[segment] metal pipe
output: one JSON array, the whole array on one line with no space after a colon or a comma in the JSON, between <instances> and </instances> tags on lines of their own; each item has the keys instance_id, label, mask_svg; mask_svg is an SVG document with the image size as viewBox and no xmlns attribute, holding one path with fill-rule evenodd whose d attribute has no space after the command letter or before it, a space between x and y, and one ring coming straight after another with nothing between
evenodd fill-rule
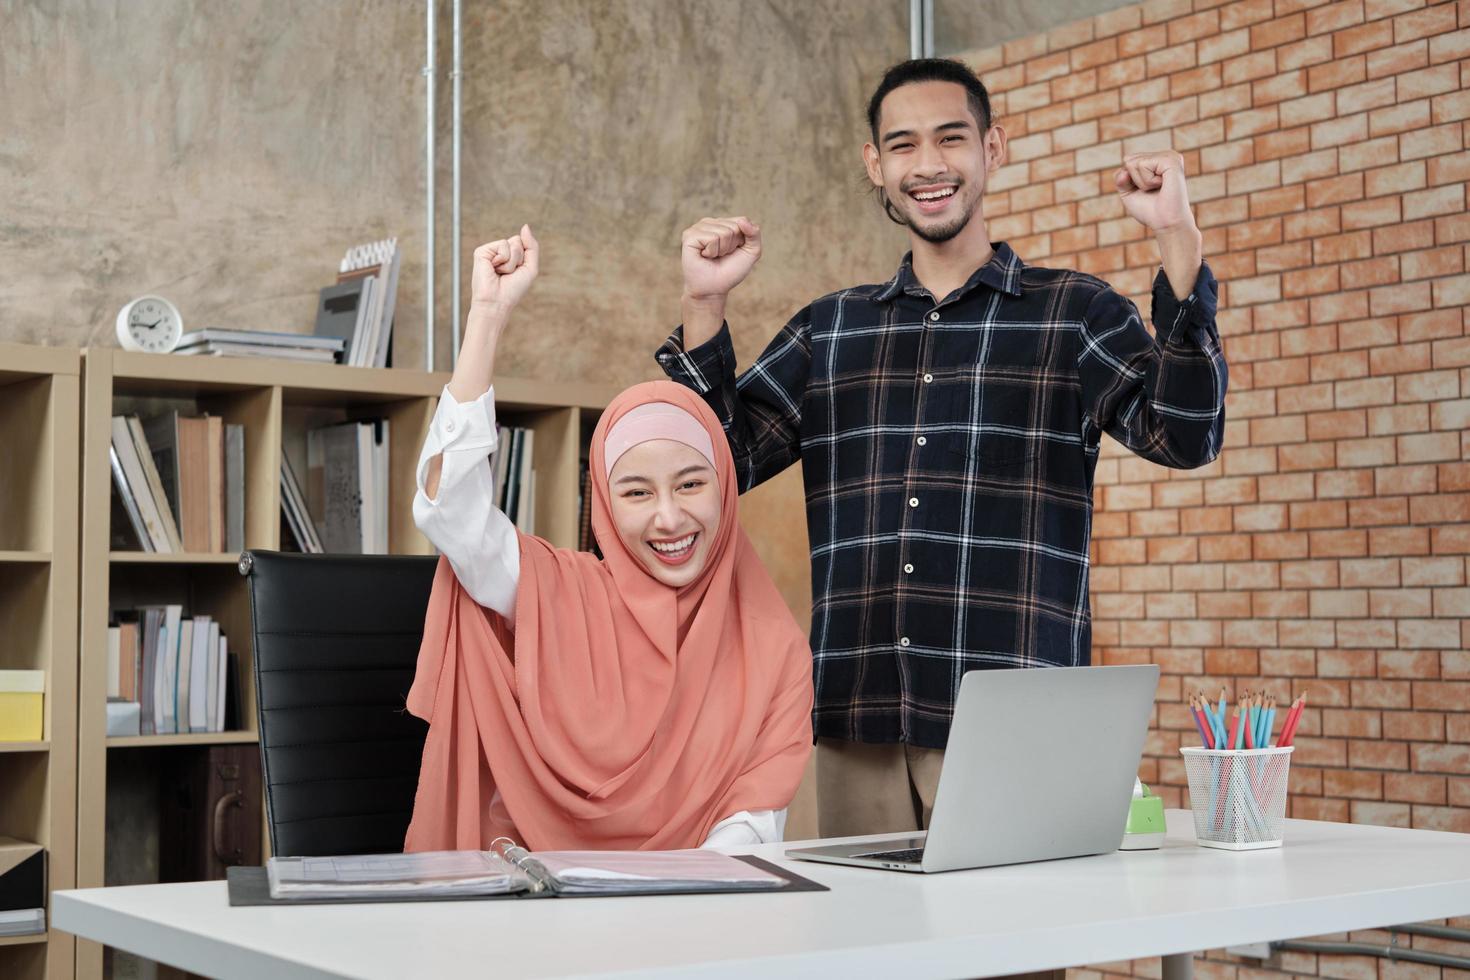
<instances>
[{"instance_id":1,"label":"metal pipe","mask_svg":"<svg viewBox=\"0 0 1470 980\"><path fill-rule=\"evenodd\" d=\"M455 366L460 349L462 248L461 243L461 160L462 136L462 0L453 0L452 111L452 251L452 336L451 367Z\"/></svg>"},{"instance_id":2,"label":"metal pipe","mask_svg":"<svg viewBox=\"0 0 1470 980\"><path fill-rule=\"evenodd\" d=\"M910 0L910 59L916 59L923 57L923 0Z\"/></svg>"},{"instance_id":3,"label":"metal pipe","mask_svg":"<svg viewBox=\"0 0 1470 980\"><path fill-rule=\"evenodd\" d=\"M428 0L426 27L426 64L421 73L426 77L426 301L425 312L425 347L426 369L431 372L435 369L435 111L435 77L437 56L436 39L436 0Z\"/></svg>"},{"instance_id":4,"label":"metal pipe","mask_svg":"<svg viewBox=\"0 0 1470 980\"><path fill-rule=\"evenodd\" d=\"M922 40L923 58L931 58L935 57L933 0L922 0L923 25Z\"/></svg>"},{"instance_id":5,"label":"metal pipe","mask_svg":"<svg viewBox=\"0 0 1470 980\"><path fill-rule=\"evenodd\" d=\"M1389 931L1444 939L1459 942L1470 943L1470 930L1435 925L1419 924L1409 924L1389 927Z\"/></svg>"},{"instance_id":6,"label":"metal pipe","mask_svg":"<svg viewBox=\"0 0 1470 980\"><path fill-rule=\"evenodd\" d=\"M1292 940L1272 942L1272 948L1293 951L1345 955L1365 955L1388 959L1392 961L1403 961L1470 970L1470 957L1462 957L1400 947L1363 943Z\"/></svg>"}]
</instances>

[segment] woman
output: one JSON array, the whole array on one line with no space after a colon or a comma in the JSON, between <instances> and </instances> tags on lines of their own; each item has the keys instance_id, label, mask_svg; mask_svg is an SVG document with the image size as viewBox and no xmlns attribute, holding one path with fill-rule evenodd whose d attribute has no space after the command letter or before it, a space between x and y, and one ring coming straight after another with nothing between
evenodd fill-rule
<instances>
[{"instance_id":1,"label":"woman","mask_svg":"<svg viewBox=\"0 0 1470 980\"><path fill-rule=\"evenodd\" d=\"M414 813L405 844L406 851L484 847L503 835L534 849L665 849L781 840L786 807L796 792L812 745L810 648L738 524L734 463L716 417L697 395L668 381L638 385L619 395L603 414L591 443L592 523L605 561L522 534L490 502L490 472L484 461L496 444L491 376L496 348L510 312L538 274L539 247L527 226L517 236L477 248L464 344L421 457L414 520L442 553L408 710L430 722Z\"/></svg>"}]
</instances>

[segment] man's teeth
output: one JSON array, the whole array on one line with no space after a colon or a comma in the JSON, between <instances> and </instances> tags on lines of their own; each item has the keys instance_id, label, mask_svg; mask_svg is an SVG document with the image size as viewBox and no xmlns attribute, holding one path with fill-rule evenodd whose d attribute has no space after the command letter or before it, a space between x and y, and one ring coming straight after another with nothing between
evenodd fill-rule
<instances>
[{"instance_id":1,"label":"man's teeth","mask_svg":"<svg viewBox=\"0 0 1470 980\"><path fill-rule=\"evenodd\" d=\"M692 534L673 543L653 542L649 543L654 549L664 553L677 553L690 547L696 535Z\"/></svg>"},{"instance_id":2,"label":"man's teeth","mask_svg":"<svg viewBox=\"0 0 1470 980\"><path fill-rule=\"evenodd\" d=\"M953 187L935 191L916 192L912 195L919 200L935 200L947 197L953 195L955 190Z\"/></svg>"}]
</instances>

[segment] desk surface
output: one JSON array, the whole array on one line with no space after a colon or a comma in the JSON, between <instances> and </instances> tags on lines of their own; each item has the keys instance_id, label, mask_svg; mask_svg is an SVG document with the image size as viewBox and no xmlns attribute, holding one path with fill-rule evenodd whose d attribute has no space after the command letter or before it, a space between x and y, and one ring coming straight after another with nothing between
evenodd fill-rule
<instances>
[{"instance_id":1,"label":"desk surface","mask_svg":"<svg viewBox=\"0 0 1470 980\"><path fill-rule=\"evenodd\" d=\"M342 906L228 908L223 881L62 891L53 895L53 925L66 931L210 976L301 978L678 975L787 977L820 975L931 977L1011 973L1185 952L1470 913L1470 835L1288 820L1283 849L1237 853L1196 847L1188 811L1170 811L1164 849L927 876L790 861L800 873L830 886L831 892ZM790 843L752 849L777 859Z\"/></svg>"}]
</instances>

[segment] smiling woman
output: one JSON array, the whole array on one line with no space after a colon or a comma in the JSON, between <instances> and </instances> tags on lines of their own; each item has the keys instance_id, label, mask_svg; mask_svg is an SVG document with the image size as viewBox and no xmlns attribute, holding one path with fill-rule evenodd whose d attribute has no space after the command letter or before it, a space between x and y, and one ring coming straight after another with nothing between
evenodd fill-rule
<instances>
[{"instance_id":1,"label":"smiling woman","mask_svg":"<svg viewBox=\"0 0 1470 980\"><path fill-rule=\"evenodd\" d=\"M738 523L734 459L714 413L695 393L668 381L637 385L614 399L600 421L591 444L592 523L605 560L520 533L491 503L488 457L497 442L491 374L497 341L513 306L534 280L540 249L527 227L518 236L476 250L471 307L460 362L443 395L420 461L414 519L444 555L436 579L408 710L430 722L407 851L482 847L504 835L535 849L671 848L777 841L811 749L811 649Z\"/></svg>"}]
</instances>

